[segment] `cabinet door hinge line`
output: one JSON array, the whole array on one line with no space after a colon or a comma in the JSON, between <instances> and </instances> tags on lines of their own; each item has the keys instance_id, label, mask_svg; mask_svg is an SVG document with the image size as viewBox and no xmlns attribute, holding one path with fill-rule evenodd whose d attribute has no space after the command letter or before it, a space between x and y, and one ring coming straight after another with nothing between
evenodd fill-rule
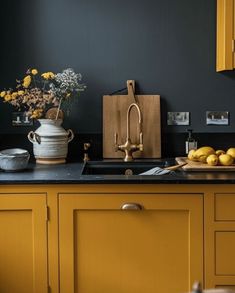
<instances>
[{"instance_id":1,"label":"cabinet door hinge line","mask_svg":"<svg viewBox=\"0 0 235 293\"><path fill-rule=\"evenodd\" d=\"M48 206L46 206L46 221L49 221L50 219L50 210Z\"/></svg>"},{"instance_id":2,"label":"cabinet door hinge line","mask_svg":"<svg viewBox=\"0 0 235 293\"><path fill-rule=\"evenodd\" d=\"M232 43L232 52L235 52L235 40L233 38Z\"/></svg>"}]
</instances>

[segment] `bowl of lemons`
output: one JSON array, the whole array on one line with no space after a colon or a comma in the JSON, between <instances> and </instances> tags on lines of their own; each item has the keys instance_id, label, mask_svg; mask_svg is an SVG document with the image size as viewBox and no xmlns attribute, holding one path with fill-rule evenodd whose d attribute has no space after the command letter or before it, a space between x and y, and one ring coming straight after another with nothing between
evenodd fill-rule
<instances>
[{"instance_id":1,"label":"bowl of lemons","mask_svg":"<svg viewBox=\"0 0 235 293\"><path fill-rule=\"evenodd\" d=\"M223 150L216 150L213 148L209 146L204 146L197 149L193 149L189 151L188 155L188 159L190 160L199 162L207 164L211 166L215 166L219 165L226 166L230 166L234 164L235 160L235 148L233 147L230 148L225 151Z\"/></svg>"}]
</instances>

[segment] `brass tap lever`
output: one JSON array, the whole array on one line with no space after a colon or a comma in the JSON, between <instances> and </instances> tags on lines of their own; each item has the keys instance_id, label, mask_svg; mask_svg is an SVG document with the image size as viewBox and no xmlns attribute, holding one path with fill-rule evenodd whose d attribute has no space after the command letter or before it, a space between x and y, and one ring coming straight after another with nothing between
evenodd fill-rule
<instances>
[{"instance_id":1,"label":"brass tap lever","mask_svg":"<svg viewBox=\"0 0 235 293\"><path fill-rule=\"evenodd\" d=\"M85 162L90 160L88 153L88 149L90 148L91 144L89 143L84 143L83 146L83 148L85 152L84 151L84 156L83 161Z\"/></svg>"}]
</instances>

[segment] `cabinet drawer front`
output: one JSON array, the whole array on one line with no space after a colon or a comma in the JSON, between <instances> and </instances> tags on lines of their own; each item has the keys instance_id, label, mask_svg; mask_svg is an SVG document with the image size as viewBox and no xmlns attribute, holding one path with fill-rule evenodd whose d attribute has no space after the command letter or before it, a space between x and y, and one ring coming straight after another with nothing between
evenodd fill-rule
<instances>
[{"instance_id":1,"label":"cabinet drawer front","mask_svg":"<svg viewBox=\"0 0 235 293\"><path fill-rule=\"evenodd\" d=\"M235 276L235 262L230 260L235 260L235 249L234 251L235 243L235 231L217 231L219 232L215 232L215 258L216 256L215 267L216 275L220 275Z\"/></svg>"},{"instance_id":2,"label":"cabinet drawer front","mask_svg":"<svg viewBox=\"0 0 235 293\"><path fill-rule=\"evenodd\" d=\"M225 194L219 193L221 194L216 193L218 194L215 194L215 220L218 221L235 221L235 193L228 194L224 193Z\"/></svg>"}]
</instances>

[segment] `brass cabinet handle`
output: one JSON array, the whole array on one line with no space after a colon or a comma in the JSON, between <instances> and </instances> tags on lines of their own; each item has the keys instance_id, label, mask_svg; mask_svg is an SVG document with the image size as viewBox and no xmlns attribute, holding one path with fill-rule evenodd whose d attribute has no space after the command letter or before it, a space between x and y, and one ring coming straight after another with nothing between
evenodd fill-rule
<instances>
[{"instance_id":1,"label":"brass cabinet handle","mask_svg":"<svg viewBox=\"0 0 235 293\"><path fill-rule=\"evenodd\" d=\"M122 205L121 208L123 210L142 210L143 208L140 204L136 203L126 203Z\"/></svg>"}]
</instances>

